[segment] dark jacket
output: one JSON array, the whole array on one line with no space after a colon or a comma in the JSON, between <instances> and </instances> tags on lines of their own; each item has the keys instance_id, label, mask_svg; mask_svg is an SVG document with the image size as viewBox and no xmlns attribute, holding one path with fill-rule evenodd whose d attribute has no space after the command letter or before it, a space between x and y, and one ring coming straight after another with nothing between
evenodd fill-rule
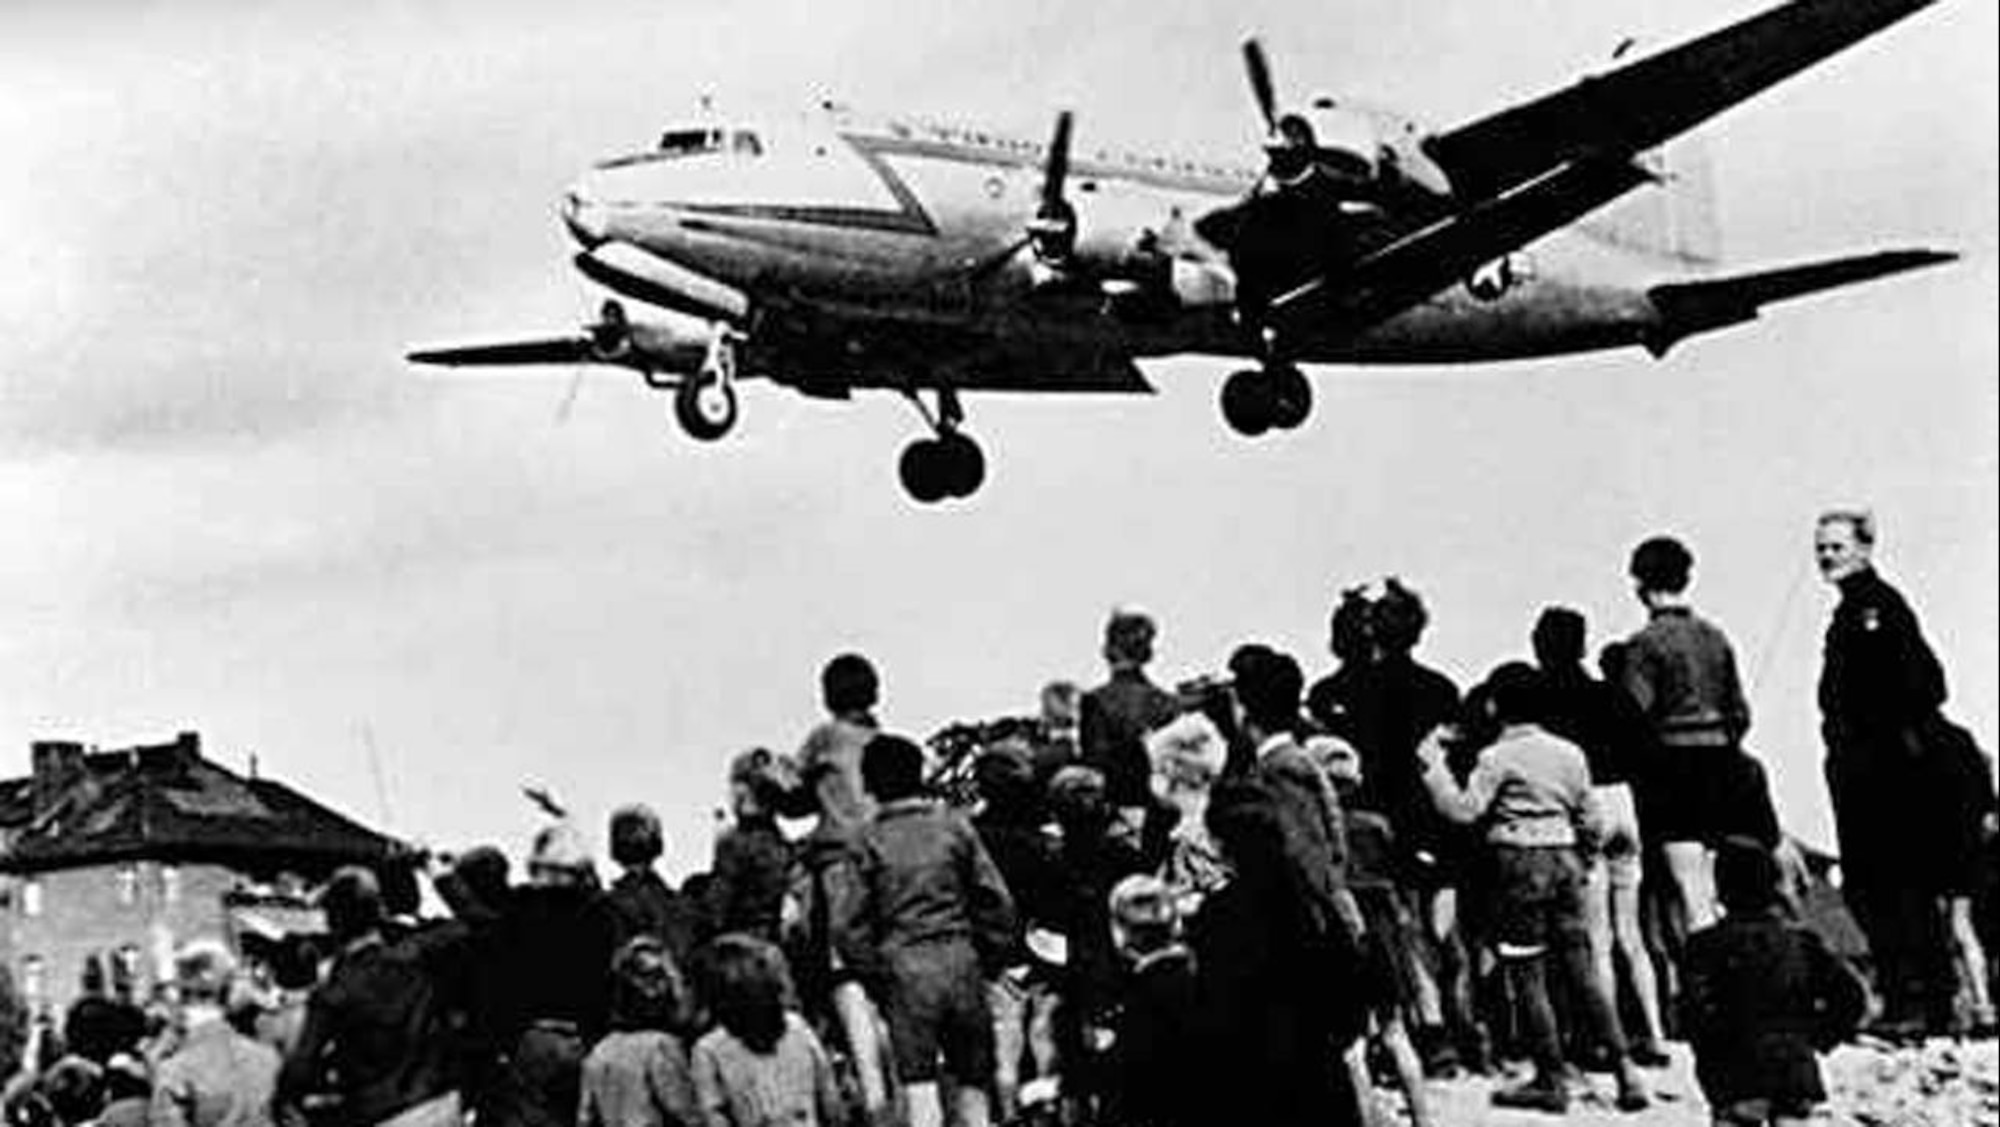
<instances>
[{"instance_id":1,"label":"dark jacket","mask_svg":"<svg viewBox=\"0 0 2000 1127\"><path fill-rule=\"evenodd\" d=\"M1432 842L1444 828L1432 810L1415 750L1426 735L1457 713L1460 691L1449 678L1403 654L1372 663L1350 662L1312 687L1307 699L1307 710L1323 727L1353 744L1362 761L1362 780L1354 804L1389 815L1408 849Z\"/></svg>"},{"instance_id":2,"label":"dark jacket","mask_svg":"<svg viewBox=\"0 0 2000 1127\"><path fill-rule=\"evenodd\" d=\"M1200 1042L1198 988L1191 951L1177 944L1142 957L1128 975L1112 1048L1111 1121L1133 1127L1194 1127L1205 1122L1198 1110L1202 1090L1215 1084Z\"/></svg>"},{"instance_id":3,"label":"dark jacket","mask_svg":"<svg viewBox=\"0 0 2000 1127\"><path fill-rule=\"evenodd\" d=\"M1065 876L1059 868L1055 843L1035 818L1033 808L1009 809L990 805L972 820L974 827L1014 901L1017 941L1033 925L1060 927Z\"/></svg>"},{"instance_id":4,"label":"dark jacket","mask_svg":"<svg viewBox=\"0 0 2000 1127\"><path fill-rule=\"evenodd\" d=\"M1682 606L1656 610L1647 625L1629 640L1623 686L1645 716L1656 741L1662 747L1723 747L1736 745L1750 728L1750 711L1741 686L1733 651L1721 629Z\"/></svg>"},{"instance_id":5,"label":"dark jacket","mask_svg":"<svg viewBox=\"0 0 2000 1127\"><path fill-rule=\"evenodd\" d=\"M652 868L626 870L611 886L604 897L612 921L614 950L635 936L650 935L662 941L678 966L687 967L702 934L700 907L674 890Z\"/></svg>"},{"instance_id":6,"label":"dark jacket","mask_svg":"<svg viewBox=\"0 0 2000 1127\"><path fill-rule=\"evenodd\" d=\"M586 888L530 886L514 889L505 912L496 929L493 948L497 963L497 979L505 988L498 1005L502 1027L515 1036L536 1022L569 1023L591 1041L604 1030L608 1020L611 957L616 947L617 923L602 894Z\"/></svg>"},{"instance_id":7,"label":"dark jacket","mask_svg":"<svg viewBox=\"0 0 2000 1127\"><path fill-rule=\"evenodd\" d=\"M1947 691L1943 671L1904 598L1872 569L1863 569L1839 581L1841 598L1826 631L1818 698L1830 757L1895 762L1915 753L1918 728L1946 701Z\"/></svg>"},{"instance_id":8,"label":"dark jacket","mask_svg":"<svg viewBox=\"0 0 2000 1127\"><path fill-rule=\"evenodd\" d=\"M885 955L896 949L943 941L970 942L990 971L997 971L1011 950L1015 915L1010 894L973 828L962 816L929 799L909 798L884 804L856 842L854 895L836 906L835 936L843 956L856 968L880 971Z\"/></svg>"},{"instance_id":9,"label":"dark jacket","mask_svg":"<svg viewBox=\"0 0 2000 1127\"><path fill-rule=\"evenodd\" d=\"M1650 737L1642 717L1622 688L1598 680L1579 667L1544 669L1543 728L1579 746L1587 757L1593 785L1638 784L1647 762Z\"/></svg>"},{"instance_id":10,"label":"dark jacket","mask_svg":"<svg viewBox=\"0 0 2000 1127\"><path fill-rule=\"evenodd\" d=\"M1270 795L1280 813L1290 878L1312 928L1321 936L1332 934L1336 927L1344 929L1343 937L1351 943L1362 931L1361 921L1346 888L1346 835L1339 801L1329 778L1295 741L1288 738L1260 749L1251 776Z\"/></svg>"},{"instance_id":11,"label":"dark jacket","mask_svg":"<svg viewBox=\"0 0 2000 1127\"><path fill-rule=\"evenodd\" d=\"M1814 1102L1826 1098L1815 1050L1828 1048L1850 1034L1863 1013L1865 993L1857 976L1833 956L1815 933L1784 921L1772 913L1735 913L1690 937L1684 962L1686 1020L1696 1059L1696 1074L1710 1103L1717 1106L1749 1098Z\"/></svg>"},{"instance_id":12,"label":"dark jacket","mask_svg":"<svg viewBox=\"0 0 2000 1127\"><path fill-rule=\"evenodd\" d=\"M323 1076L331 1075L340 1098L342 1121L369 1124L459 1088L461 1059L445 984L464 953L459 944L442 941L446 933L424 931L389 945L378 939L360 941L338 955L327 978L311 993L299 1039L286 1059L278 1083L279 1100L293 1103L318 1087Z\"/></svg>"},{"instance_id":13,"label":"dark jacket","mask_svg":"<svg viewBox=\"0 0 2000 1127\"><path fill-rule=\"evenodd\" d=\"M1104 773L1107 798L1114 807L1143 806L1149 801L1150 762L1144 747L1144 735L1173 719L1180 712L1175 697L1146 678L1141 670L1115 670L1107 682L1085 693L1081 698L1079 737L1082 761Z\"/></svg>"},{"instance_id":14,"label":"dark jacket","mask_svg":"<svg viewBox=\"0 0 2000 1127\"><path fill-rule=\"evenodd\" d=\"M774 818L767 816L741 819L715 841L706 914L707 926L712 933L742 932L771 941L777 940L784 897L790 880L793 855Z\"/></svg>"}]
</instances>

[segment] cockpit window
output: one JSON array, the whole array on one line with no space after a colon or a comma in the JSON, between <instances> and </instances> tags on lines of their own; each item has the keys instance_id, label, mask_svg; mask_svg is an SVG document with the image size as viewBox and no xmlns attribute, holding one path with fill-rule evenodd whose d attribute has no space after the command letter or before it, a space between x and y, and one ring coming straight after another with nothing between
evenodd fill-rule
<instances>
[{"instance_id":1,"label":"cockpit window","mask_svg":"<svg viewBox=\"0 0 2000 1127\"><path fill-rule=\"evenodd\" d=\"M659 150L664 153L687 154L716 151L722 149L724 137L722 130L715 128L671 130L660 137Z\"/></svg>"},{"instance_id":2,"label":"cockpit window","mask_svg":"<svg viewBox=\"0 0 2000 1127\"><path fill-rule=\"evenodd\" d=\"M750 130L735 130L731 136L731 143L732 151L740 155L755 156L761 156L763 152L763 146L757 134Z\"/></svg>"}]
</instances>

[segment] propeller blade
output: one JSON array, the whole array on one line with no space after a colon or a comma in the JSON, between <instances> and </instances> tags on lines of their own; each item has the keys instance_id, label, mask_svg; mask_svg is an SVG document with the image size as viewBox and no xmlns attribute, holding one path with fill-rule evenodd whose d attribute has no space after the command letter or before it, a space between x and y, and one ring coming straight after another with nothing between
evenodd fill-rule
<instances>
[{"instance_id":1,"label":"propeller blade","mask_svg":"<svg viewBox=\"0 0 2000 1127\"><path fill-rule=\"evenodd\" d=\"M1041 196L1041 210L1044 215L1056 214L1063 207L1063 192L1069 168L1071 139L1073 128L1073 113L1067 109L1058 114L1045 165Z\"/></svg>"},{"instance_id":2,"label":"propeller blade","mask_svg":"<svg viewBox=\"0 0 2000 1127\"><path fill-rule=\"evenodd\" d=\"M1260 42L1253 37L1243 43L1243 54L1250 85L1267 131L1275 131L1277 122L1277 103L1274 82L1266 54Z\"/></svg>"}]
</instances>

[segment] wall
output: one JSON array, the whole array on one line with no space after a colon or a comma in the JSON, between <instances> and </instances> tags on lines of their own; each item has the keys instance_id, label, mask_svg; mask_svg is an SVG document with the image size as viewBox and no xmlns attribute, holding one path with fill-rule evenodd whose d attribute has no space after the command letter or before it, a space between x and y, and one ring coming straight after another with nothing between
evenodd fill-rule
<instances>
[{"instance_id":1,"label":"wall","mask_svg":"<svg viewBox=\"0 0 2000 1127\"><path fill-rule=\"evenodd\" d=\"M100 955L108 975L115 954L122 949L136 950L135 997L143 1000L154 985L171 977L171 956L176 945L200 937L228 938L222 896L240 881L233 871L216 865L166 865L150 861L90 866L15 879L7 921L12 934L10 968L21 991L59 1017L81 991L82 970L90 954Z\"/></svg>"}]
</instances>

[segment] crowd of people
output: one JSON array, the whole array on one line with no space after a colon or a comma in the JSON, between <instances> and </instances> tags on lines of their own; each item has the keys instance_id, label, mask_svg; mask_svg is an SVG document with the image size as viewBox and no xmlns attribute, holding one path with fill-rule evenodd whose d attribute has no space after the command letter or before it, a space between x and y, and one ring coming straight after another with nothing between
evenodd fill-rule
<instances>
[{"instance_id":1,"label":"crowd of people","mask_svg":"<svg viewBox=\"0 0 2000 1127\"><path fill-rule=\"evenodd\" d=\"M1608 1073L1616 1109L1642 1110L1669 1039L1688 1041L1716 1124L1798 1123L1823 1096L1815 1052L1855 1032L1868 1008L1862 979L1795 916L1804 875L1745 740L1752 717L1727 635L1689 604L1693 556L1664 536L1638 545L1628 567L1646 624L1587 663L1587 622L1572 608L1546 607L1526 632L1527 650L1466 691L1415 657L1428 620L1420 596L1395 579L1342 594L1329 619L1334 670L1309 686L1297 659L1261 643L1238 646L1222 674L1166 689L1148 678L1157 625L1141 611L1114 611L1102 637L1109 677L1091 691L1051 682L1033 719L952 728L921 746L880 723L881 679L863 655L835 656L820 677L826 717L791 755L754 748L729 764L729 818L705 871L674 888L655 871L665 846L658 817L643 805L616 810L606 834L616 878L601 883L584 833L561 817L536 834L520 881L500 849L476 847L434 867L448 919L417 921L411 887L363 868L338 871L319 895L328 931L319 957L267 958L250 968L213 941L180 951L167 1015L88 997L66 1022L67 1054L16 1079L5 1098L9 1123L250 1125L293 1122L435 1127L744 1127L1022 1123L1115 1127L1372 1123L1378 1086L1396 1089L1415 1127L1434 1125L1425 1079L1461 1072L1495 1075L1494 1104L1563 1114L1589 1072ZM1843 511L1819 521L1815 554L1842 597L1828 632L1821 700L1848 902L1870 942L1878 1035L1993 1034L1991 985L1971 899L1994 862L1994 785L1982 752L1941 714L1944 678L1907 605L1872 569L1873 520Z\"/></svg>"}]
</instances>

